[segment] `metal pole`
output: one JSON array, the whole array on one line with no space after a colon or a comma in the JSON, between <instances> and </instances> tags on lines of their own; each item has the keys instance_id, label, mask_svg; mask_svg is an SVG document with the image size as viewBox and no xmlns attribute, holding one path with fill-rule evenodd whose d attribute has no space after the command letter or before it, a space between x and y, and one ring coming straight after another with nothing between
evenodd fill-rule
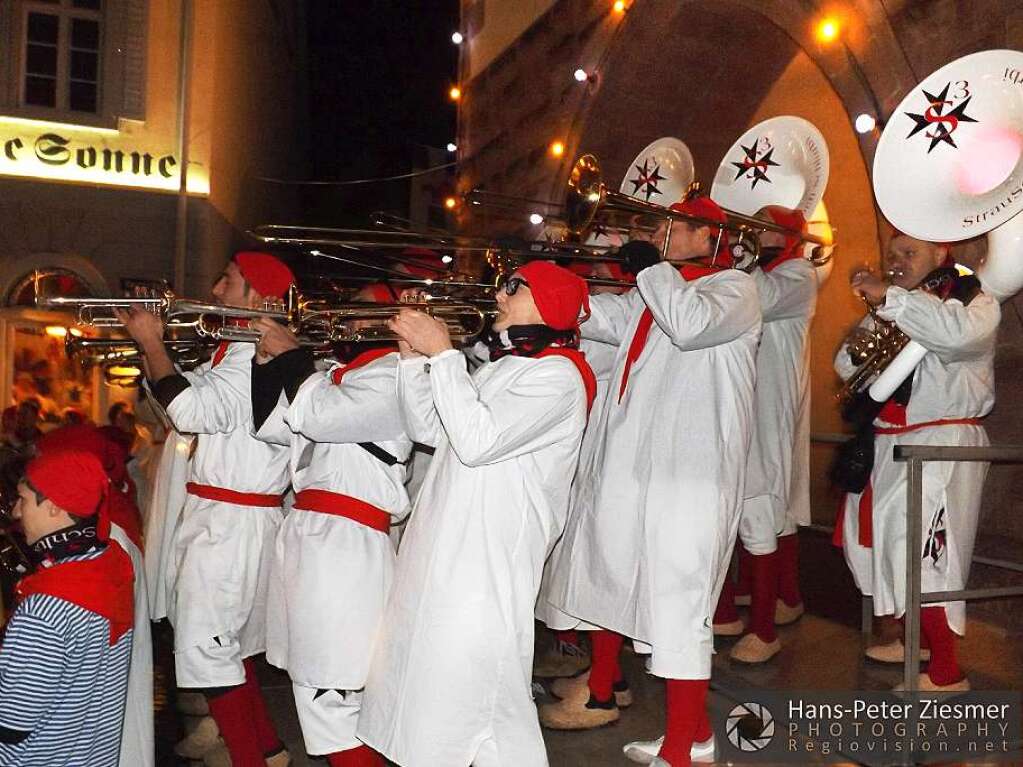
<instances>
[{"instance_id":1,"label":"metal pole","mask_svg":"<svg viewBox=\"0 0 1023 767\"><path fill-rule=\"evenodd\" d=\"M189 76L190 69L193 10L192 0L182 0L179 51L177 129L177 144L180 172L179 189L177 195L174 260L173 265L173 289L179 296L185 293L187 242L188 206L187 184L189 165L189 129L190 119Z\"/></svg>"},{"instance_id":2,"label":"metal pole","mask_svg":"<svg viewBox=\"0 0 1023 767\"><path fill-rule=\"evenodd\" d=\"M905 644L904 680L905 690L909 692L916 692L918 687L921 595L922 505L922 484L923 460L919 458L911 458L907 464L907 503L906 507L907 521L906 549Z\"/></svg>"}]
</instances>

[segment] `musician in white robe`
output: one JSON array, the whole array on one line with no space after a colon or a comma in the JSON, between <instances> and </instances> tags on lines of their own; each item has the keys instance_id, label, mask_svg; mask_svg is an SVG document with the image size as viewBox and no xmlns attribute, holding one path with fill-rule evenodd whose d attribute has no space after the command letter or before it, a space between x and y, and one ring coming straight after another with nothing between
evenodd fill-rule
<instances>
[{"instance_id":1,"label":"musician in white robe","mask_svg":"<svg viewBox=\"0 0 1023 767\"><path fill-rule=\"evenodd\" d=\"M396 574L363 699L357 734L363 741L402 767L539 767L548 763L531 695L534 607L544 561L564 524L570 485L595 381L578 349L578 319L586 299L586 283L566 270L545 262L531 262L515 272L499 293L488 362L469 375L464 356L452 348L445 325L424 314L404 309L390 326L404 340L397 385L409 437L437 448L402 541Z\"/></svg>"},{"instance_id":2,"label":"musician in white robe","mask_svg":"<svg viewBox=\"0 0 1023 767\"><path fill-rule=\"evenodd\" d=\"M872 596L875 615L902 617L906 608L906 464L893 461L896 445L942 445L987 446L989 442L981 420L994 406L993 362L1000 311L998 301L980 291L976 279L957 276L945 244L928 243L898 233L890 242L883 263L891 283L865 271L853 277L853 290L877 310L877 315L929 350L913 374L882 408L874 421L874 463L867 486L862 493L848 493L836 529L836 542L840 541L857 585L864 594ZM920 557L922 592L965 589L970 569L987 463L927 462L923 470L923 547ZM965 633L965 602L928 605L921 610L921 629L931 655L928 671L920 677L920 690L968 690L969 683L957 660L955 636ZM868 657L884 662L903 663L904 649L901 639L868 649ZM872 321L867 318L836 354L835 369L846 380L856 371L847 346Z\"/></svg>"},{"instance_id":3,"label":"musician in white robe","mask_svg":"<svg viewBox=\"0 0 1023 767\"><path fill-rule=\"evenodd\" d=\"M598 296L591 299L593 314L582 327L583 336L619 346L615 372L598 428L603 436L581 460L573 486L572 510L552 570L548 599L565 613L652 646L651 673L667 680L667 731L664 739L628 745L627 754L675 766L689 764L694 743L713 744L705 704L713 650L711 619L737 533L753 413L756 347L762 330L756 287L750 275L729 268L722 230L705 222L725 223L724 212L706 197L679 204L675 209L700 220L672 223L669 258L683 265L659 260L659 251L646 243L629 243L638 288L622 296ZM614 707L614 701L593 694L596 656L590 678L589 710ZM717 260L711 267L688 263L694 259Z\"/></svg>"}]
</instances>

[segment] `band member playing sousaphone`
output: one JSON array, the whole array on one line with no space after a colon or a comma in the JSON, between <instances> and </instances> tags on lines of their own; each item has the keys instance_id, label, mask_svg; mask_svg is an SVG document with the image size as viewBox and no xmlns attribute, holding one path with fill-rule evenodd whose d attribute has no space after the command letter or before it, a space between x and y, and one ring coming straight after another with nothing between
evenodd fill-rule
<instances>
[{"instance_id":1,"label":"band member playing sousaphone","mask_svg":"<svg viewBox=\"0 0 1023 767\"><path fill-rule=\"evenodd\" d=\"M895 324L899 330L928 350L917 368L889 400L872 409L850 408L853 419L873 417L873 468L869 442L848 451L845 465L838 465L835 475L847 492L836 526L835 541L842 546L859 590L873 597L875 615L901 617L906 611L906 465L893 461L894 446L910 444L985 446L989 441L980 421L994 405L993 349L1000 316L999 302L981 291L978 279L958 275L946 245L922 241L898 232L891 240L882 262L887 279L863 270L852 277L852 290L874 308L878 319ZM928 462L923 467L923 547L921 552L922 592L956 590L966 587L987 464L976 462ZM919 681L921 690L952 691L969 689L969 683L957 660L955 635L965 631L965 603L931 604L921 609L922 640L930 652L930 665ZM858 368L851 356L877 321L869 314L846 340L835 357L835 369L843 379L849 379ZM903 663L905 649L901 640L868 648L867 657L880 662Z\"/></svg>"}]
</instances>

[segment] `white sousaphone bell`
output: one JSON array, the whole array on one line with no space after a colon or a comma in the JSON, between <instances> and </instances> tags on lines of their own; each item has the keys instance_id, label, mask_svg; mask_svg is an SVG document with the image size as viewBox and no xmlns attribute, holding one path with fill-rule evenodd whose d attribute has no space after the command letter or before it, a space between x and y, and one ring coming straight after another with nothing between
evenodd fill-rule
<instances>
[{"instance_id":1,"label":"white sousaphone bell","mask_svg":"<svg viewBox=\"0 0 1023 767\"><path fill-rule=\"evenodd\" d=\"M977 274L985 292L1002 302L1023 288L1023 216L1018 215L1023 209L1023 51L991 50L968 55L945 65L926 78L905 97L888 121L878 143L873 166L874 195L883 214L896 229L923 241L956 242L987 234L988 256ZM870 395L877 403L887 400L920 362L927 350L911 340L870 387Z\"/></svg>"},{"instance_id":2,"label":"white sousaphone bell","mask_svg":"<svg viewBox=\"0 0 1023 767\"><path fill-rule=\"evenodd\" d=\"M766 206L776 205L801 211L809 223L808 232L831 241L832 232L823 203L823 197L829 176L830 163L828 146L821 132L809 121L795 116L776 116L752 126L731 147L718 167L711 189L711 198L723 208L751 216ZM830 259L819 259L818 274L822 282L831 271ZM816 246L807 243L808 252Z\"/></svg>"}]
</instances>

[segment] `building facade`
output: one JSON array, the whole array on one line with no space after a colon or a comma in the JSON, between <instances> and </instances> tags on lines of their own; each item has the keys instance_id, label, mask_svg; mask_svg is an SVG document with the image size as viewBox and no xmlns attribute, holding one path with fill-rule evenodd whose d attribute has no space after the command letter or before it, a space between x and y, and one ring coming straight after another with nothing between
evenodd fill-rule
<instances>
[{"instance_id":1,"label":"building facade","mask_svg":"<svg viewBox=\"0 0 1023 767\"><path fill-rule=\"evenodd\" d=\"M98 418L107 399L125 394L100 385L96 374L82 371L64 361L60 342L70 323L67 318L30 309L34 292L116 296L129 284L166 282L182 295L204 299L232 250L244 243L244 232L257 223L290 216L295 208L290 188L264 179L302 177L305 32L301 2L229 0L0 0L0 295L4 303L0 354L2 397L7 405L34 392L51 412L72 405Z\"/></svg>"}]
</instances>

